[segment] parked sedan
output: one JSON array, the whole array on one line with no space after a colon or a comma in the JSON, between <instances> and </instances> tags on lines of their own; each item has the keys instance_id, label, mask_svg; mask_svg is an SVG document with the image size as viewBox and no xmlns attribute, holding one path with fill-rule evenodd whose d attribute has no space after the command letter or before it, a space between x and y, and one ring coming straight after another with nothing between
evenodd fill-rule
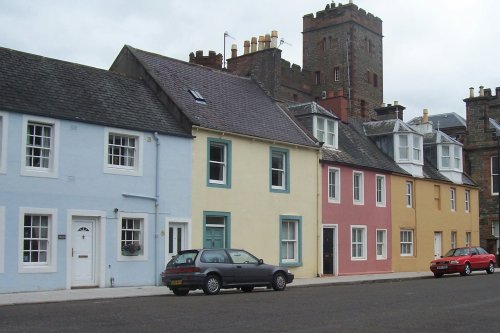
<instances>
[{"instance_id":1,"label":"parked sedan","mask_svg":"<svg viewBox=\"0 0 500 333\"><path fill-rule=\"evenodd\" d=\"M235 249L202 249L198 250L188 250L180 251L167 265L165 270L162 274L162 281L175 295L182 296L187 295L190 290L202 289L207 296L217 294L221 288L238 288L245 292L250 292L256 287L261 286L271 288L277 291L283 291L288 283L293 282L294 276L287 268L265 264L262 259L257 258L245 250Z\"/></svg>"},{"instance_id":2,"label":"parked sedan","mask_svg":"<svg viewBox=\"0 0 500 333\"><path fill-rule=\"evenodd\" d=\"M464 247L460 248L455 248L448 251L445 255L438 259L431 261L430 265L430 269L437 278L441 277L445 274L459 273L464 276L470 275L472 271L481 270L485 270L489 274L495 273L494 272L496 261L495 255L489 253L480 247Z\"/></svg>"}]
</instances>

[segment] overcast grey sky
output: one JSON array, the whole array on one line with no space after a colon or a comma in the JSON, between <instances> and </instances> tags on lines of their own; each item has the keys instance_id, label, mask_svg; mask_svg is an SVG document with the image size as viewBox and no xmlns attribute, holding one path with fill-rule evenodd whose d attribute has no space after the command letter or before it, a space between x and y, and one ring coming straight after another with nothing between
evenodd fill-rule
<instances>
[{"instance_id":1,"label":"overcast grey sky","mask_svg":"<svg viewBox=\"0 0 500 333\"><path fill-rule=\"evenodd\" d=\"M124 0L45 0L0 0L0 46L104 69L108 69L124 44L188 62L188 54L197 50L223 52L224 40L223 35L226 30L234 39L227 39L226 56L230 55L230 44L236 43L241 54L243 47L243 41L276 30L290 45L282 45L282 58L302 66L302 16L322 10L331 0L144 0L140 1ZM384 101L389 104L396 100L406 107L404 120L408 121L415 116L420 116L424 108L428 108L431 114L455 112L465 117L465 105L462 100L468 97L470 86L477 90L480 85L493 90L500 85L500 30L499 26L500 0L354 0L354 4L383 19L384 49Z\"/></svg>"}]
</instances>

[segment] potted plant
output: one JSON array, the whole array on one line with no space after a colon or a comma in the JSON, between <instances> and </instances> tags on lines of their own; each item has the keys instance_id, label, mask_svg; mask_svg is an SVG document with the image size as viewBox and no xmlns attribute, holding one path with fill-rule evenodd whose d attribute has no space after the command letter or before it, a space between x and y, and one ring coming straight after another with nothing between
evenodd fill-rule
<instances>
[{"instance_id":1,"label":"potted plant","mask_svg":"<svg viewBox=\"0 0 500 333\"><path fill-rule=\"evenodd\" d=\"M133 242L129 242L124 245L121 250L122 251L122 255L127 256L138 256L141 249L141 245L139 243Z\"/></svg>"}]
</instances>

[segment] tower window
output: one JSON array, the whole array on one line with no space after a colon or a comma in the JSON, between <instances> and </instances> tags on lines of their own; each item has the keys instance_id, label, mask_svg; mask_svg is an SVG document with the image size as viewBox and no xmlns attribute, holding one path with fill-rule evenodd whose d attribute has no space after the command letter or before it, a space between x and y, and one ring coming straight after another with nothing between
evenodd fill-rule
<instances>
[{"instance_id":1,"label":"tower window","mask_svg":"<svg viewBox=\"0 0 500 333\"><path fill-rule=\"evenodd\" d=\"M336 82L340 81L340 69L337 65L337 67L334 67L334 81Z\"/></svg>"},{"instance_id":2,"label":"tower window","mask_svg":"<svg viewBox=\"0 0 500 333\"><path fill-rule=\"evenodd\" d=\"M373 74L373 83L374 87L378 87L378 78L377 74Z\"/></svg>"},{"instance_id":3,"label":"tower window","mask_svg":"<svg viewBox=\"0 0 500 333\"><path fill-rule=\"evenodd\" d=\"M316 71L315 74L315 83L316 85L320 85L321 83L321 76L320 71Z\"/></svg>"}]
</instances>

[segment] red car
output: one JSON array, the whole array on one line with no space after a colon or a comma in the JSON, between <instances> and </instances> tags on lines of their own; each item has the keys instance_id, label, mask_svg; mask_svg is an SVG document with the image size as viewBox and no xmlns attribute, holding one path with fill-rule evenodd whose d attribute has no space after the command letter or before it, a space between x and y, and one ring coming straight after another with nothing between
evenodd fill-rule
<instances>
[{"instance_id":1,"label":"red car","mask_svg":"<svg viewBox=\"0 0 500 333\"><path fill-rule=\"evenodd\" d=\"M496 262L495 254L490 254L481 247L463 247L461 248L455 248L448 251L445 255L438 259L431 261L430 268L436 278L442 277L445 274L459 273L463 276L470 275L472 271L481 270L485 270L489 274L494 273Z\"/></svg>"}]
</instances>

